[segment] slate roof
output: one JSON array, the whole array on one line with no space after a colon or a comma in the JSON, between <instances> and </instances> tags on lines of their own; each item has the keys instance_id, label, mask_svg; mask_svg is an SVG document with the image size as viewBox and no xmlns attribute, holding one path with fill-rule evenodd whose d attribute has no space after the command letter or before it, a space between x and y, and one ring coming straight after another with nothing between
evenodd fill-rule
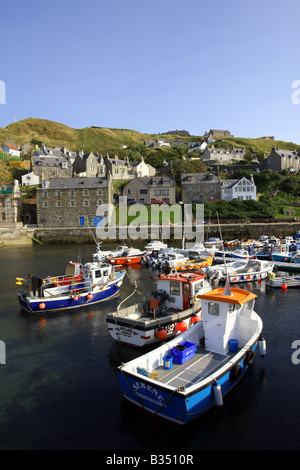
<instances>
[{"instance_id":1,"label":"slate roof","mask_svg":"<svg viewBox=\"0 0 300 470\"><path fill-rule=\"evenodd\" d=\"M108 186L108 182L106 178L98 178L86 177L84 178L54 178L44 181L39 185L38 189L56 190L61 189L88 189L99 188L99 187L103 188Z\"/></svg>"},{"instance_id":2,"label":"slate roof","mask_svg":"<svg viewBox=\"0 0 300 470\"><path fill-rule=\"evenodd\" d=\"M205 182L213 182L211 183L219 182L220 180L219 176L209 173L189 173L191 174L186 174L182 175L181 182L184 184L198 183ZM191 178L192 176L192 179L188 179Z\"/></svg>"},{"instance_id":3,"label":"slate roof","mask_svg":"<svg viewBox=\"0 0 300 470\"><path fill-rule=\"evenodd\" d=\"M43 156L36 156L32 157L32 165L48 166L52 167L59 166L64 162L67 162L69 168L69 160L65 157L44 156Z\"/></svg>"}]
</instances>

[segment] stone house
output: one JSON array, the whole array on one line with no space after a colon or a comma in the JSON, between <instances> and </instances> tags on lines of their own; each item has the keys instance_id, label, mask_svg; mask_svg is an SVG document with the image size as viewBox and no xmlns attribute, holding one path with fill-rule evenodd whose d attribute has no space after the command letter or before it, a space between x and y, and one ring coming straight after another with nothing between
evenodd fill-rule
<instances>
[{"instance_id":1,"label":"stone house","mask_svg":"<svg viewBox=\"0 0 300 470\"><path fill-rule=\"evenodd\" d=\"M123 188L123 196L127 196L127 202L131 203L134 202L144 204L150 204L154 200L164 201L166 203L171 205L176 203L175 181L173 176L154 176L152 177L135 177Z\"/></svg>"},{"instance_id":2,"label":"stone house","mask_svg":"<svg viewBox=\"0 0 300 470\"><path fill-rule=\"evenodd\" d=\"M97 215L97 209L99 205L112 203L112 184L110 176L108 179L104 178L61 178L44 180L37 189L37 222L44 227L67 227L74 228L82 226L91 227L97 225L99 218Z\"/></svg>"},{"instance_id":3,"label":"stone house","mask_svg":"<svg viewBox=\"0 0 300 470\"><path fill-rule=\"evenodd\" d=\"M186 204L193 203L191 202L202 203L211 200L219 200L221 197L221 187L220 180L219 176L215 175L211 173L191 173L189 174L183 174L181 180L181 198L183 203Z\"/></svg>"},{"instance_id":4,"label":"stone house","mask_svg":"<svg viewBox=\"0 0 300 470\"><path fill-rule=\"evenodd\" d=\"M73 163L73 176L96 177L106 177L106 165L102 155L95 154L92 152L83 155L83 152L78 152L76 157Z\"/></svg>"},{"instance_id":5,"label":"stone house","mask_svg":"<svg viewBox=\"0 0 300 470\"><path fill-rule=\"evenodd\" d=\"M288 170L292 171L300 169L300 157L296 151L287 150L283 150L274 147L271 151L267 158L264 159L261 165L261 169L269 169L273 171L277 171Z\"/></svg>"},{"instance_id":6,"label":"stone house","mask_svg":"<svg viewBox=\"0 0 300 470\"><path fill-rule=\"evenodd\" d=\"M125 160L121 160L117 158L118 157L114 158L107 157L105 161L107 174L111 174L113 179L117 180L118 179L129 179L133 178L132 165L129 161L128 157L127 156Z\"/></svg>"},{"instance_id":7,"label":"stone house","mask_svg":"<svg viewBox=\"0 0 300 470\"><path fill-rule=\"evenodd\" d=\"M19 184L17 179L12 183L0 183L0 226L11 225L17 224L20 220L21 200L21 194Z\"/></svg>"},{"instance_id":8,"label":"stone house","mask_svg":"<svg viewBox=\"0 0 300 470\"><path fill-rule=\"evenodd\" d=\"M240 179L222 180L221 183L221 199L225 200L230 201L234 199L243 200L249 200L251 199L256 200L256 186L254 182L252 175L250 179L244 177Z\"/></svg>"},{"instance_id":9,"label":"stone house","mask_svg":"<svg viewBox=\"0 0 300 470\"><path fill-rule=\"evenodd\" d=\"M26 155L33 152L34 148L32 144L29 143L31 142L27 142L22 146L21 147L21 155Z\"/></svg>"},{"instance_id":10,"label":"stone house","mask_svg":"<svg viewBox=\"0 0 300 470\"><path fill-rule=\"evenodd\" d=\"M210 163L214 164L219 163L230 163L236 161L244 160L246 155L246 148L239 149L234 147L230 150L227 148L216 148L212 145L210 148L206 147L201 156L203 162L208 164Z\"/></svg>"},{"instance_id":11,"label":"stone house","mask_svg":"<svg viewBox=\"0 0 300 470\"><path fill-rule=\"evenodd\" d=\"M73 175L73 167L70 161L67 157L45 156L33 156L31 162L31 169L34 175L39 177L41 181L45 179L58 178L71 178Z\"/></svg>"},{"instance_id":12,"label":"stone house","mask_svg":"<svg viewBox=\"0 0 300 470\"><path fill-rule=\"evenodd\" d=\"M43 145L42 143L40 151L37 147L33 153L33 156L42 157L53 157L64 158L68 158L72 164L76 157L77 153L78 152L73 152L68 149L65 147L60 147L48 148L44 143Z\"/></svg>"},{"instance_id":13,"label":"stone house","mask_svg":"<svg viewBox=\"0 0 300 470\"><path fill-rule=\"evenodd\" d=\"M233 135L228 130L210 129L210 131L206 132L205 131L205 136L208 137L215 137L213 138L220 137L233 137Z\"/></svg>"}]
</instances>

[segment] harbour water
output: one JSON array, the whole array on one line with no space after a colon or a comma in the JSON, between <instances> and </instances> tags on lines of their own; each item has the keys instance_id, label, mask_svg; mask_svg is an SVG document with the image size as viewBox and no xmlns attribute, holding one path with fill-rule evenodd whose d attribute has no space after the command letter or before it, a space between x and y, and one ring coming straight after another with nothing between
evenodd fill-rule
<instances>
[{"instance_id":1,"label":"harbour water","mask_svg":"<svg viewBox=\"0 0 300 470\"><path fill-rule=\"evenodd\" d=\"M70 450L139 451L186 453L207 450L295 450L300 448L299 422L300 414L299 388L300 384L300 354L293 347L293 342L300 341L299 288L284 290L268 288L264 282L247 284L243 287L257 293L256 310L263 320L267 351L265 358L256 357L249 373L224 400L224 407L216 407L190 424L182 427L163 422L124 402L120 392L116 369L120 365L143 352L114 343L107 330L106 315L133 291L131 280L137 281L141 295L135 299L141 301L152 291L155 272L141 267L129 267L119 297L95 306L61 313L31 315L20 311L17 296L19 286L15 285L15 278L33 274L44 276L63 273L68 260L77 261L80 254L82 261L91 261L94 245L59 245L0 249L0 340L6 344L6 364L0 364L0 450Z\"/></svg>"}]
</instances>

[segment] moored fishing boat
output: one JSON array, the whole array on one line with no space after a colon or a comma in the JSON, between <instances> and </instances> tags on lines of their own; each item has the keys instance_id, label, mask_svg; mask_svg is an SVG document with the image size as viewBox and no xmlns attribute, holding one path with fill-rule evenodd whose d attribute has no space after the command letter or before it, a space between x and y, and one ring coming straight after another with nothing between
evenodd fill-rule
<instances>
[{"instance_id":1,"label":"moored fishing boat","mask_svg":"<svg viewBox=\"0 0 300 470\"><path fill-rule=\"evenodd\" d=\"M207 292L210 288L205 275L198 273L186 273L172 272L168 274L162 274L155 279L157 288L153 291L149 300L142 304L134 304L127 308L120 309L120 304L117 311L108 314L106 320L108 324L108 329L113 339L121 343L136 347L146 346L164 340L169 339L191 327L193 324L201 319L201 302L199 298L200 293Z\"/></svg>"},{"instance_id":2,"label":"moored fishing boat","mask_svg":"<svg viewBox=\"0 0 300 470\"><path fill-rule=\"evenodd\" d=\"M25 286L27 290L18 292L18 297L21 308L31 313L43 313L76 308L97 303L117 295L122 284L125 272L119 272L110 265L106 264L100 264L96 262L81 265L82 274L80 279L76 280L69 278L68 283L65 277L59 276L42 278L31 275L27 279L21 278L17 278L17 284ZM61 277L64 280L60 281Z\"/></svg>"},{"instance_id":3,"label":"moored fishing boat","mask_svg":"<svg viewBox=\"0 0 300 470\"><path fill-rule=\"evenodd\" d=\"M115 265L129 265L136 264L140 263L142 258L144 254L141 250L133 248L127 248L118 256L109 256L107 259L110 264Z\"/></svg>"},{"instance_id":4,"label":"moored fishing boat","mask_svg":"<svg viewBox=\"0 0 300 470\"><path fill-rule=\"evenodd\" d=\"M230 283L248 282L255 281L259 281L264 279L273 271L275 264L273 261L253 259L248 260L242 260L233 264L226 263L222 265L212 266L206 274L207 274L210 279L215 279L220 281L224 281L229 278Z\"/></svg>"},{"instance_id":5,"label":"moored fishing boat","mask_svg":"<svg viewBox=\"0 0 300 470\"><path fill-rule=\"evenodd\" d=\"M140 357L119 366L118 373L121 391L125 399L158 417L180 424L185 424L198 417L212 407L223 405L223 397L233 388L249 369L257 351L263 356L266 352L265 341L262 336L263 322L254 310L255 294L242 289L232 288L227 283L224 289L216 289L200 295L202 303L203 321L197 323L179 336Z\"/></svg>"},{"instance_id":6,"label":"moored fishing boat","mask_svg":"<svg viewBox=\"0 0 300 470\"><path fill-rule=\"evenodd\" d=\"M271 250L272 260L278 262L290 262L293 256L293 254L289 249L289 245L285 244L280 244L278 245L274 245Z\"/></svg>"},{"instance_id":7,"label":"moored fishing boat","mask_svg":"<svg viewBox=\"0 0 300 470\"><path fill-rule=\"evenodd\" d=\"M159 250L166 249L168 248L167 244L163 243L162 241L156 240L152 240L147 244L145 245L145 249L147 252L151 252L155 250Z\"/></svg>"}]
</instances>

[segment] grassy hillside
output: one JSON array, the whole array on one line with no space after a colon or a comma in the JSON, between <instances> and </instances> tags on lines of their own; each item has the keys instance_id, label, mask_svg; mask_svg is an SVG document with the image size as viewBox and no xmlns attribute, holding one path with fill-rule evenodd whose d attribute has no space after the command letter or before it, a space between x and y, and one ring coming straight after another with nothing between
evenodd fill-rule
<instances>
[{"instance_id":1,"label":"grassy hillside","mask_svg":"<svg viewBox=\"0 0 300 470\"><path fill-rule=\"evenodd\" d=\"M0 144L3 144L6 140L10 138L18 145L22 145L29 141L34 140L44 143L47 147L64 146L74 151L82 149L86 152L91 151L106 152L121 149L123 145L130 146L143 143L145 139L158 138L173 139L177 136L163 135L155 135L145 134L129 129L117 129L101 127L92 127L80 129L71 128L63 124L47 120L35 118L29 118L11 124L4 128L0 128ZM266 154L270 153L272 147L276 147L293 150L299 148L300 145L281 141L274 141L262 138L256 139L233 137L219 140L213 145L220 147L247 147L250 151L259 152ZM202 136L189 136L183 138L186 143L199 141Z\"/></svg>"},{"instance_id":2,"label":"grassy hillside","mask_svg":"<svg viewBox=\"0 0 300 470\"><path fill-rule=\"evenodd\" d=\"M29 141L35 140L44 143L47 147L64 146L74 151L81 149L85 151L95 151L104 152L130 144L143 143L145 139L149 138L149 134L142 134L134 130L122 129L110 129L102 127L94 127L79 129L71 128L63 124L47 120L34 118L30 118L11 124L4 128L0 128L0 142L1 144L10 138L18 145L22 145Z\"/></svg>"}]
</instances>

